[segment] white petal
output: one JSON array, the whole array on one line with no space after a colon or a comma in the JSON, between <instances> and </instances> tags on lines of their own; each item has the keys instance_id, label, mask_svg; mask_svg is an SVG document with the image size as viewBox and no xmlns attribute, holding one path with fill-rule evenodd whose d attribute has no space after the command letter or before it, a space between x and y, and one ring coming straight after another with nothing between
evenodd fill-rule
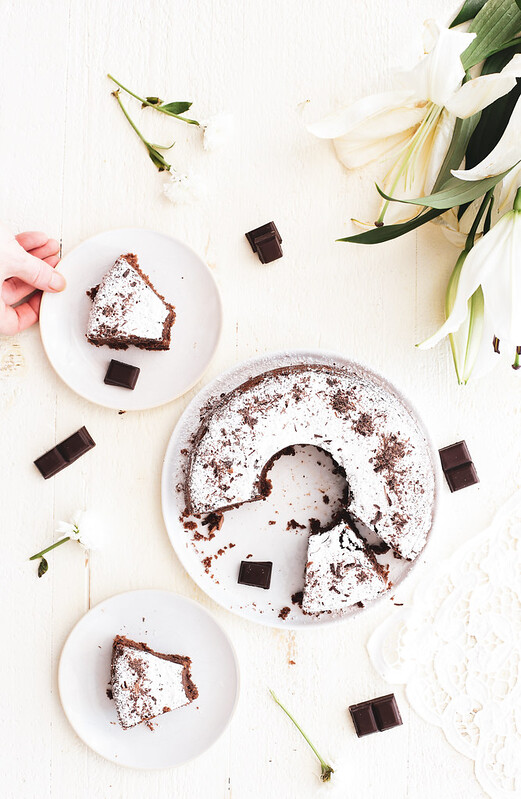
<instances>
[{"instance_id":1,"label":"white petal","mask_svg":"<svg viewBox=\"0 0 521 799\"><path fill-rule=\"evenodd\" d=\"M74 525L70 523L63 521L59 521L56 528L56 533L61 534L68 536L72 536L74 533Z\"/></svg>"},{"instance_id":2,"label":"white petal","mask_svg":"<svg viewBox=\"0 0 521 799\"><path fill-rule=\"evenodd\" d=\"M456 120L454 116L446 112L443 112L437 125L432 138L429 143L430 151L428 157L426 173L423 196L430 194L440 171L452 139Z\"/></svg>"},{"instance_id":3,"label":"white petal","mask_svg":"<svg viewBox=\"0 0 521 799\"><path fill-rule=\"evenodd\" d=\"M307 126L308 131L319 138L333 139L350 133L362 124L376 116L388 111L392 111L406 105L412 98L411 92L406 90L399 90L365 97L330 115L320 121ZM393 131L404 130L411 126L411 122L404 118L403 126Z\"/></svg>"},{"instance_id":4,"label":"white petal","mask_svg":"<svg viewBox=\"0 0 521 799\"><path fill-rule=\"evenodd\" d=\"M414 128L381 140L370 140L362 144L357 143L352 141L349 136L336 138L333 142L338 159L349 169L355 169L366 165L373 161L391 157L393 154L397 154L407 143L413 134Z\"/></svg>"},{"instance_id":5,"label":"white petal","mask_svg":"<svg viewBox=\"0 0 521 799\"><path fill-rule=\"evenodd\" d=\"M521 276L520 272L521 252L521 216L513 211L505 215L491 232L495 232L501 223L505 233L498 241L494 255L495 263L493 271L483 282L483 289L487 311L490 315L494 329L494 335L498 337L503 351L509 344L512 349L521 344Z\"/></svg>"},{"instance_id":6,"label":"white petal","mask_svg":"<svg viewBox=\"0 0 521 799\"><path fill-rule=\"evenodd\" d=\"M469 253L462 268L458 285L455 302L452 310L446 321L434 335L419 345L422 350L435 346L443 338L450 333L454 333L466 319L468 311L468 301L481 284L483 288L487 310L495 322L494 314L489 305L485 288L488 276L493 272L492 284L501 267L502 251L510 236L512 214L506 214L486 235L481 238Z\"/></svg>"},{"instance_id":7,"label":"white petal","mask_svg":"<svg viewBox=\"0 0 521 799\"><path fill-rule=\"evenodd\" d=\"M498 202L497 205L499 211L511 210L518 189L521 185L521 164L520 164L511 170L499 184Z\"/></svg>"},{"instance_id":8,"label":"white petal","mask_svg":"<svg viewBox=\"0 0 521 799\"><path fill-rule=\"evenodd\" d=\"M432 51L422 59L413 70L401 74L400 81L403 86L412 90L417 99L429 100L438 105L445 106L448 99L457 89L463 80L465 73L461 60L461 55L475 37L475 33L467 33L454 29L441 28L438 39Z\"/></svg>"},{"instance_id":9,"label":"white petal","mask_svg":"<svg viewBox=\"0 0 521 799\"><path fill-rule=\"evenodd\" d=\"M463 180L473 181L497 175L515 165L521 158L521 97L517 102L503 135L494 149L476 166L468 170L452 170L453 175Z\"/></svg>"},{"instance_id":10,"label":"white petal","mask_svg":"<svg viewBox=\"0 0 521 799\"><path fill-rule=\"evenodd\" d=\"M517 77L521 77L521 54L516 54L500 73L485 75L480 76L462 85L445 103L447 109L460 118L466 118L483 109L515 87Z\"/></svg>"}]
</instances>

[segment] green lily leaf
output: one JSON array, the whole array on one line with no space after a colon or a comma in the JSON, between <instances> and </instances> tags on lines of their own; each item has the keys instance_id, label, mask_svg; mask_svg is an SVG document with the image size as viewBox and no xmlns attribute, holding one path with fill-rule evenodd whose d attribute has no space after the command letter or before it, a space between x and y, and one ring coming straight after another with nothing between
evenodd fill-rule
<instances>
[{"instance_id":1,"label":"green lily leaf","mask_svg":"<svg viewBox=\"0 0 521 799\"><path fill-rule=\"evenodd\" d=\"M516 0L516 2L519 8L521 9L521 0Z\"/></svg>"},{"instance_id":2,"label":"green lily leaf","mask_svg":"<svg viewBox=\"0 0 521 799\"><path fill-rule=\"evenodd\" d=\"M485 194L507 175L511 168L497 175L475 181L468 181L453 177L445 183L440 190L428 196L414 199L401 199L388 196L383 190L376 186L379 193L386 200L444 210L470 202Z\"/></svg>"},{"instance_id":3,"label":"green lily leaf","mask_svg":"<svg viewBox=\"0 0 521 799\"><path fill-rule=\"evenodd\" d=\"M451 28L470 20L474 18L485 4L486 0L466 0L455 18L450 25Z\"/></svg>"},{"instance_id":4,"label":"green lily leaf","mask_svg":"<svg viewBox=\"0 0 521 799\"><path fill-rule=\"evenodd\" d=\"M426 212L422 212L411 220L403 223L379 226L359 234L353 236L337 239L338 242L345 242L370 245L382 243L399 237L431 221L443 213L443 209L432 209Z\"/></svg>"},{"instance_id":5,"label":"green lily leaf","mask_svg":"<svg viewBox=\"0 0 521 799\"><path fill-rule=\"evenodd\" d=\"M477 34L475 39L464 52L460 58L466 71L497 51L521 32L521 11L516 0L488 0L471 23L469 31Z\"/></svg>"},{"instance_id":6,"label":"green lily leaf","mask_svg":"<svg viewBox=\"0 0 521 799\"><path fill-rule=\"evenodd\" d=\"M471 117L464 119L457 118L454 128L452 139L445 158L433 188L433 193L441 189L444 185L451 177L451 170L460 168L470 140L480 120L480 112Z\"/></svg>"},{"instance_id":7,"label":"green lily leaf","mask_svg":"<svg viewBox=\"0 0 521 799\"><path fill-rule=\"evenodd\" d=\"M175 115L179 115L187 111L191 106L193 102L183 101L173 102L161 104L161 108L166 111Z\"/></svg>"}]
</instances>

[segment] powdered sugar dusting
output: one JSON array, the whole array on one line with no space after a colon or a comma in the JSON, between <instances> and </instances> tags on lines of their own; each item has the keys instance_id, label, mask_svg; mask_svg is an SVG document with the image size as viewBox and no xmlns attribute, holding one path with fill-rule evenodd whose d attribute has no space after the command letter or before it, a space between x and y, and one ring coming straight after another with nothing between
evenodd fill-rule
<instances>
[{"instance_id":1,"label":"powdered sugar dusting","mask_svg":"<svg viewBox=\"0 0 521 799\"><path fill-rule=\"evenodd\" d=\"M190 701L186 694L182 679L184 666L129 646L125 646L120 648L113 664L112 683L112 692L121 725L125 728L132 727L144 720L153 718L163 713L186 705Z\"/></svg>"},{"instance_id":2,"label":"powdered sugar dusting","mask_svg":"<svg viewBox=\"0 0 521 799\"><path fill-rule=\"evenodd\" d=\"M310 614L340 611L359 602L366 602L374 599L387 588L387 581L375 568L375 560L368 553L364 543L346 522L341 522L329 530L312 534L309 538L305 586L302 605L303 611Z\"/></svg>"},{"instance_id":3,"label":"powdered sugar dusting","mask_svg":"<svg viewBox=\"0 0 521 799\"><path fill-rule=\"evenodd\" d=\"M159 341L163 338L164 325L170 311L163 301L123 256L117 260L114 265L101 280L92 304L87 330L87 337L107 336L107 327L114 338L125 338L132 336Z\"/></svg>"},{"instance_id":4,"label":"powdered sugar dusting","mask_svg":"<svg viewBox=\"0 0 521 799\"><path fill-rule=\"evenodd\" d=\"M351 495L350 513L372 529L399 554L410 559L416 557L423 547L432 524L434 497L434 476L428 443L412 413L385 382L356 364L346 367L310 363L288 366L281 372L274 371L264 374L249 386L240 387L227 394L205 417L198 441L191 454L187 490L192 512L203 513L257 498L260 491L259 480L263 468L274 454L291 445L312 444L326 449L345 471Z\"/></svg>"}]
</instances>

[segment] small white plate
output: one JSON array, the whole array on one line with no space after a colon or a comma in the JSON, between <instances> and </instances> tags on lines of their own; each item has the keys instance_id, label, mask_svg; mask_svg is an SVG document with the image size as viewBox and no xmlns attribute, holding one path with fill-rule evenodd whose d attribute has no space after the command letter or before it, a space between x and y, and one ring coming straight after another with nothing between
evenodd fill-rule
<instances>
[{"instance_id":1,"label":"small white plate","mask_svg":"<svg viewBox=\"0 0 521 799\"><path fill-rule=\"evenodd\" d=\"M142 769L159 769L177 766L196 758L217 740L230 722L237 702L239 689L239 669L234 649L225 632L205 609L191 600L171 592L160 590L140 590L120 594L102 602L89 611L72 630L62 650L58 676L60 697L65 714L78 736L95 752L118 765ZM155 720L153 732L144 723L125 731L119 725L114 704L107 694L109 686L112 643L116 634L123 634L134 640L142 641L158 652L187 655L192 659L192 677L199 690L199 697L189 705L169 712Z\"/></svg>"},{"instance_id":2,"label":"small white plate","mask_svg":"<svg viewBox=\"0 0 521 799\"><path fill-rule=\"evenodd\" d=\"M269 472L273 487L266 501L247 503L225 512L223 526L211 540L207 540L208 528L196 519L184 520L184 478L191 442L200 422L200 412L211 399L231 390L246 380L267 370L295 363L320 363L352 367L353 361L342 356L318 350L305 350L272 354L241 363L217 378L201 390L186 409L171 437L164 460L162 476L162 504L164 520L173 548L192 579L215 601L227 609L252 621L280 628L315 627L333 623L362 612L379 602L390 602L395 590L426 550L413 562L394 558L391 551L379 557L379 562L389 566L389 576L393 587L362 608L354 606L340 615L305 616L291 597L303 588L310 518L317 518L323 525L331 520L339 507L346 481L339 476L331 458L313 447L295 447L295 456L280 457ZM257 561L273 561L271 588L267 590L236 583L240 562L248 558ZM365 370L397 395L418 421L417 413L394 386L364 366ZM428 435L419 421L429 446L437 488L439 484L435 453ZM371 543L378 541L369 530L363 530L365 536ZM188 530L184 523L194 526ZM302 526L291 525L292 520Z\"/></svg>"},{"instance_id":3,"label":"small white plate","mask_svg":"<svg viewBox=\"0 0 521 799\"><path fill-rule=\"evenodd\" d=\"M107 231L86 240L72 250L62 259L59 268L67 280L67 290L58 294L45 293L42 299L40 325L43 346L52 365L63 381L78 394L96 404L119 410L143 410L167 403L188 391L201 377L209 365L217 346L221 330L222 310L218 289L209 268L192 249L182 242L165 234L143 229L130 228ZM176 308L176 319L172 329L171 347L168 351L145 351L131 346L126 350L113 350L106 346L97 347L87 342L85 335L91 302L85 291L96 285L120 255L129 252L137 254L140 266L159 292ZM134 391L104 384L103 380L111 358L140 367L141 371Z\"/></svg>"}]
</instances>

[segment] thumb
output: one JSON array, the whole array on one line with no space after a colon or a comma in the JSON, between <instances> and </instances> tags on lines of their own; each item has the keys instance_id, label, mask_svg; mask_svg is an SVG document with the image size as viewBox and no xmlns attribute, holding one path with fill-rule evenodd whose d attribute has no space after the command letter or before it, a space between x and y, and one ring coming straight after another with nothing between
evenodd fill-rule
<instances>
[{"instance_id":1,"label":"thumb","mask_svg":"<svg viewBox=\"0 0 521 799\"><path fill-rule=\"evenodd\" d=\"M20 246L20 251L12 268L13 276L18 277L38 290L57 292L62 291L66 285L65 277L44 261L26 252Z\"/></svg>"}]
</instances>

